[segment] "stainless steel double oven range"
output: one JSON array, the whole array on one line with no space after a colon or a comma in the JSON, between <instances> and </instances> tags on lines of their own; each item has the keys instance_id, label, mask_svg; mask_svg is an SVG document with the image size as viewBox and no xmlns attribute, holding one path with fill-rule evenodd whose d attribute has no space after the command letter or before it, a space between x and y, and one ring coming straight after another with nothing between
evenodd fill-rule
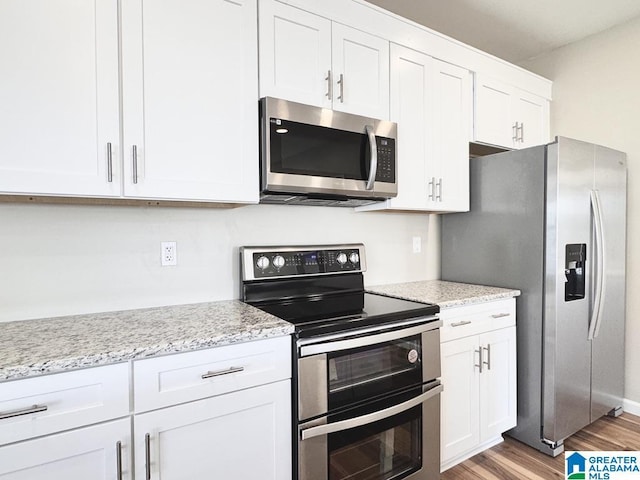
<instances>
[{"instance_id":1,"label":"stainless steel double oven range","mask_svg":"<svg viewBox=\"0 0 640 480\"><path fill-rule=\"evenodd\" d=\"M360 244L294 247L244 247L240 249L242 281L242 300L295 324L293 372L294 478L301 480L430 480L439 478L440 450L440 354L438 306L402 300L364 292L363 273L366 269L364 246Z\"/></svg>"}]
</instances>

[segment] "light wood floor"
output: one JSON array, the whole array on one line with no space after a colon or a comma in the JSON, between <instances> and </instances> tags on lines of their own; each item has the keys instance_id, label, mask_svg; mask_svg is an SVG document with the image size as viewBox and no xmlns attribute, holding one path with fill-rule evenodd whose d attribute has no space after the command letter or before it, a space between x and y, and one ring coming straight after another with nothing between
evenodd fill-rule
<instances>
[{"instance_id":1,"label":"light wood floor","mask_svg":"<svg viewBox=\"0 0 640 480\"><path fill-rule=\"evenodd\" d=\"M441 474L440 480L521 480L526 479L537 480L564 479L564 453L554 459L532 448L509 437L505 436L504 442L455 466ZM596 450L605 451L640 450L640 417L625 413L617 418L604 417L565 440L565 450Z\"/></svg>"}]
</instances>

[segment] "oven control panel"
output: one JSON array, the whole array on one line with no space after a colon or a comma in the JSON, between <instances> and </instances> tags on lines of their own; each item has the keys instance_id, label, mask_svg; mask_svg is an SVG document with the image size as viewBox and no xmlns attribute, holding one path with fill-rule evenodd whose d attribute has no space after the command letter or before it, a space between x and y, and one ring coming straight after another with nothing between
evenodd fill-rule
<instances>
[{"instance_id":1,"label":"oven control panel","mask_svg":"<svg viewBox=\"0 0 640 480\"><path fill-rule=\"evenodd\" d=\"M244 247L240 248L243 280L248 280L330 274L361 272L365 271L364 245L359 244L312 247Z\"/></svg>"}]
</instances>

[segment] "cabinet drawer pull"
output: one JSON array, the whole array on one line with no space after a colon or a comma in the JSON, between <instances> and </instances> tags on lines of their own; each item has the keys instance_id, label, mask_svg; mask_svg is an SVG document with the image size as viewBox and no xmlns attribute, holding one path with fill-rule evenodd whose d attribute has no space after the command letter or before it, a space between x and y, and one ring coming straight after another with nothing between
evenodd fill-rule
<instances>
[{"instance_id":1,"label":"cabinet drawer pull","mask_svg":"<svg viewBox=\"0 0 640 480\"><path fill-rule=\"evenodd\" d=\"M150 435L148 432L145 436L145 480L151 480L151 464L150 441Z\"/></svg>"},{"instance_id":2,"label":"cabinet drawer pull","mask_svg":"<svg viewBox=\"0 0 640 480\"><path fill-rule=\"evenodd\" d=\"M206 379L230 374L244 371L244 367L231 367L231 368L223 370L215 371L210 371L200 377L203 379Z\"/></svg>"},{"instance_id":3,"label":"cabinet drawer pull","mask_svg":"<svg viewBox=\"0 0 640 480\"><path fill-rule=\"evenodd\" d=\"M328 98L328 100L332 100L333 94L333 83L332 74L331 70L328 70L327 76L325 79L327 82L327 91L326 95Z\"/></svg>"},{"instance_id":4,"label":"cabinet drawer pull","mask_svg":"<svg viewBox=\"0 0 640 480\"><path fill-rule=\"evenodd\" d=\"M483 363L484 365L483 358L483 347L481 347L477 350L474 350L474 353L478 353L478 357L479 359L478 364L474 364L474 367L478 367L479 369L479 373L482 373L483 371Z\"/></svg>"},{"instance_id":5,"label":"cabinet drawer pull","mask_svg":"<svg viewBox=\"0 0 640 480\"><path fill-rule=\"evenodd\" d=\"M34 405L31 407L10 411L4 412L0 412L0 420L2 420L19 416L28 415L41 412L49 410L46 405L39 406L41 405Z\"/></svg>"},{"instance_id":6,"label":"cabinet drawer pull","mask_svg":"<svg viewBox=\"0 0 640 480\"><path fill-rule=\"evenodd\" d=\"M436 200L441 202L442 200L442 185L443 181L441 177L436 184L436 185L438 193L436 196Z\"/></svg>"},{"instance_id":7,"label":"cabinet drawer pull","mask_svg":"<svg viewBox=\"0 0 640 480\"><path fill-rule=\"evenodd\" d=\"M487 360L482 363L487 366L487 370L491 370L491 344L487 344L487 347L482 347L487 353Z\"/></svg>"},{"instance_id":8,"label":"cabinet drawer pull","mask_svg":"<svg viewBox=\"0 0 640 480\"><path fill-rule=\"evenodd\" d=\"M138 158L137 145L133 145L132 148L132 179L134 184L138 184Z\"/></svg>"},{"instance_id":9,"label":"cabinet drawer pull","mask_svg":"<svg viewBox=\"0 0 640 480\"><path fill-rule=\"evenodd\" d=\"M512 140L515 142L519 141L518 140L518 134L519 126L519 122L515 122L515 123L512 127Z\"/></svg>"},{"instance_id":10,"label":"cabinet drawer pull","mask_svg":"<svg viewBox=\"0 0 640 480\"><path fill-rule=\"evenodd\" d=\"M344 103L344 74L341 73L339 76L339 79L337 83L340 85L340 93L338 98L340 101L340 103Z\"/></svg>"},{"instance_id":11,"label":"cabinet drawer pull","mask_svg":"<svg viewBox=\"0 0 640 480\"><path fill-rule=\"evenodd\" d=\"M453 327L457 327L470 324L471 323L473 323L469 320L464 320L459 322L451 323L452 328Z\"/></svg>"},{"instance_id":12,"label":"cabinet drawer pull","mask_svg":"<svg viewBox=\"0 0 640 480\"><path fill-rule=\"evenodd\" d=\"M510 316L510 313L500 313L498 314L492 314L491 317L495 319L506 317Z\"/></svg>"},{"instance_id":13,"label":"cabinet drawer pull","mask_svg":"<svg viewBox=\"0 0 640 480\"><path fill-rule=\"evenodd\" d=\"M112 145L109 141L109 143L107 143L107 181L110 183L114 182L113 181L113 166L112 149Z\"/></svg>"},{"instance_id":14,"label":"cabinet drawer pull","mask_svg":"<svg viewBox=\"0 0 640 480\"><path fill-rule=\"evenodd\" d=\"M116 476L117 480L123 480L122 457L122 443L123 442L120 441L116 442Z\"/></svg>"}]
</instances>

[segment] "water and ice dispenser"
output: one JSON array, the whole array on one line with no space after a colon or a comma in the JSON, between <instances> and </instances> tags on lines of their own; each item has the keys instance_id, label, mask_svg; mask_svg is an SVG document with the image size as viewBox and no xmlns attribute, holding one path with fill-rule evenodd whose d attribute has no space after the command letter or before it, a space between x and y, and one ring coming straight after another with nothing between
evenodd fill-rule
<instances>
[{"instance_id":1,"label":"water and ice dispenser","mask_svg":"<svg viewBox=\"0 0 640 480\"><path fill-rule=\"evenodd\" d=\"M585 298L585 289L586 271L585 267L586 259L586 244L567 244L565 248L565 274L566 278L565 287L565 301L572 301Z\"/></svg>"}]
</instances>

